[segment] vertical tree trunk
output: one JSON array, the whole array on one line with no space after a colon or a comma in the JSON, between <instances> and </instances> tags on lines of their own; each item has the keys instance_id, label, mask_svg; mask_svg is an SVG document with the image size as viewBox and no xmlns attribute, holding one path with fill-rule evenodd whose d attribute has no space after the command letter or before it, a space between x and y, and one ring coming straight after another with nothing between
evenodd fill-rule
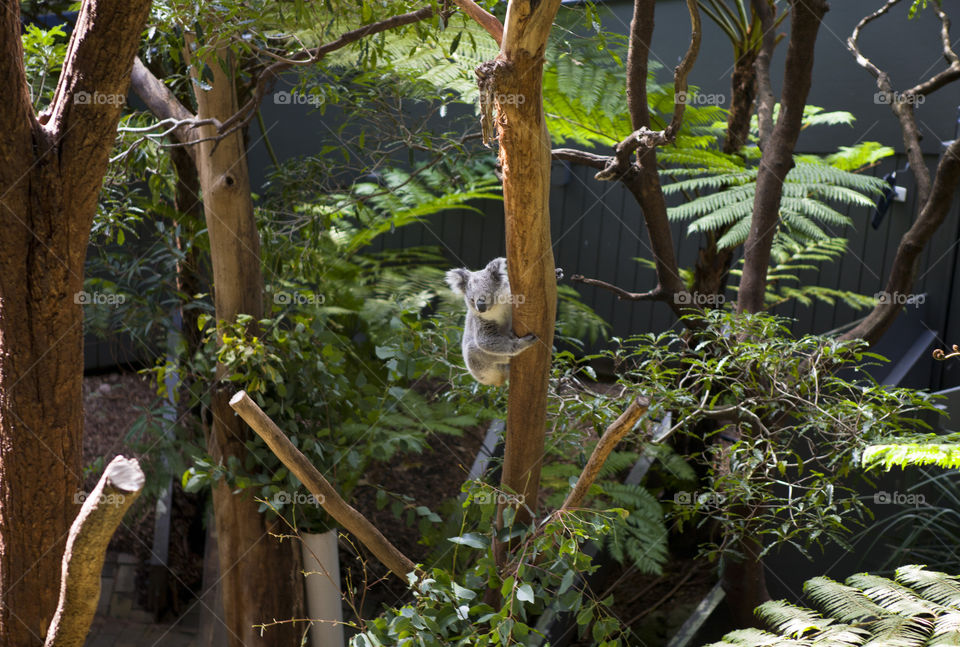
<instances>
[{"instance_id":1,"label":"vertical tree trunk","mask_svg":"<svg viewBox=\"0 0 960 647\"><path fill-rule=\"evenodd\" d=\"M5 90L0 106L0 224L0 389L0 646L19 647L42 645L47 628L55 613L60 581L60 562L69 528L78 510L81 476L83 343L81 301L85 253L97 200L129 80L130 69L149 6L149 0L87 0L81 7L68 47L64 66L52 103L39 117L33 113L23 65L18 2L0 1L0 86Z\"/></svg>"},{"instance_id":2,"label":"vertical tree trunk","mask_svg":"<svg viewBox=\"0 0 960 647\"><path fill-rule=\"evenodd\" d=\"M530 333L536 334L540 342L512 360L502 483L505 488L521 495L523 503L516 517L521 523L529 521L537 506L546 426L546 407L556 309L556 280L550 233L549 204L550 176L550 142L542 107L542 71L546 41L560 0L512 0L508 6L500 54L495 60L479 66L477 76L489 79L496 102L503 184L508 269L514 302L514 330L520 336Z\"/></svg>"},{"instance_id":3,"label":"vertical tree trunk","mask_svg":"<svg viewBox=\"0 0 960 647\"><path fill-rule=\"evenodd\" d=\"M295 546L269 535L282 529L261 515L250 491L234 494L230 486L220 482L213 491L225 615L232 646L270 645L285 646L299 644L300 630L293 624L282 624L268 629L262 638L255 624L303 617L303 580L299 573ZM242 131L238 130L217 142L209 141L198 144L196 157L211 248L216 316L218 321L234 321L239 314L248 314L256 321L263 317L260 245L254 214ZM244 444L253 437L246 425L233 412L228 403L232 392L218 384L224 370L217 370L218 383L211 393L213 421L207 443L212 459L223 464L232 456L245 463L249 453ZM228 47L221 47L206 61L213 73L212 88L205 91L195 84L199 118L224 121L238 110L233 57ZM206 126L198 135L202 138L217 135L214 126Z\"/></svg>"}]
</instances>

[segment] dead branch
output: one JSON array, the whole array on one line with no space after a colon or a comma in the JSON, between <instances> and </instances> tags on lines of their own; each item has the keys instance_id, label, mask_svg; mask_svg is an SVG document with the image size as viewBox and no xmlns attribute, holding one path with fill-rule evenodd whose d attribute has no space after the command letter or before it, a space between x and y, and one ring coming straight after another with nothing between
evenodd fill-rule
<instances>
[{"instance_id":1,"label":"dead branch","mask_svg":"<svg viewBox=\"0 0 960 647\"><path fill-rule=\"evenodd\" d=\"M388 568L404 582L408 582L407 575L412 572L419 572L414 563L402 553L365 517L345 501L334 488L301 452L296 448L279 428L242 389L230 399L229 404L252 429L266 442L268 446L281 461L307 488L319 501L322 508L335 520L355 536Z\"/></svg>"},{"instance_id":2,"label":"dead branch","mask_svg":"<svg viewBox=\"0 0 960 647\"><path fill-rule=\"evenodd\" d=\"M637 397L627 408L604 432L593 451L579 478L558 512L564 511L579 507L583 501L609 455L615 447L627 434L647 411L649 407L648 399Z\"/></svg>"},{"instance_id":3,"label":"dead branch","mask_svg":"<svg viewBox=\"0 0 960 647\"><path fill-rule=\"evenodd\" d=\"M503 24L495 16L491 14L471 0L452 0L464 13L476 22L488 32L494 39L498 46L502 44L503 36Z\"/></svg>"},{"instance_id":4,"label":"dead branch","mask_svg":"<svg viewBox=\"0 0 960 647\"><path fill-rule=\"evenodd\" d=\"M615 180L625 175L630 165L630 157L635 153L642 158L644 152L653 148L673 142L682 124L683 116L688 98L688 90L687 78L698 55L701 39L701 22L696 0L686 0L691 23L691 40L687 51L680 64L674 70L675 104L670 124L663 130L657 131L643 125L615 146L615 156L610 164L595 177L600 180Z\"/></svg>"},{"instance_id":5,"label":"dead branch","mask_svg":"<svg viewBox=\"0 0 960 647\"><path fill-rule=\"evenodd\" d=\"M101 573L107 547L112 536L127 510L138 497L143 487L145 478L137 460L118 456L110 462L93 491L88 495L70 529L62 561L62 570L59 601L57 609L46 636L45 647L83 647L99 601Z\"/></svg>"}]
</instances>

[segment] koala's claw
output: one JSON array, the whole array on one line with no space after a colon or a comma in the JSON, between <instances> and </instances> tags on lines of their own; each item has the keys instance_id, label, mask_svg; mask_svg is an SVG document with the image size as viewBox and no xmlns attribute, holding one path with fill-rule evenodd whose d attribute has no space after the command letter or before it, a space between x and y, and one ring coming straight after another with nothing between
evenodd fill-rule
<instances>
[{"instance_id":1,"label":"koala's claw","mask_svg":"<svg viewBox=\"0 0 960 647\"><path fill-rule=\"evenodd\" d=\"M538 340L537 336L531 333L531 334L524 335L524 336L519 339L522 341L526 341L532 343Z\"/></svg>"}]
</instances>

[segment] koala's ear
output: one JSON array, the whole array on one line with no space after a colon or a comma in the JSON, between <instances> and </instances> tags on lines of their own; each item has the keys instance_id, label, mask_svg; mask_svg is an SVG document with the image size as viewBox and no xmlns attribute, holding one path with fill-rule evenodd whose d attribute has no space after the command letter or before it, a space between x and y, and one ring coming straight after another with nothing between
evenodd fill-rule
<instances>
[{"instance_id":1,"label":"koala's ear","mask_svg":"<svg viewBox=\"0 0 960 647\"><path fill-rule=\"evenodd\" d=\"M489 273L493 276L498 279L502 276L503 278L507 278L506 258L500 257L489 262L485 269L485 271Z\"/></svg>"},{"instance_id":2,"label":"koala's ear","mask_svg":"<svg viewBox=\"0 0 960 647\"><path fill-rule=\"evenodd\" d=\"M462 294L464 295L470 272L464 268L449 270L444 277L449 287L455 292Z\"/></svg>"}]
</instances>

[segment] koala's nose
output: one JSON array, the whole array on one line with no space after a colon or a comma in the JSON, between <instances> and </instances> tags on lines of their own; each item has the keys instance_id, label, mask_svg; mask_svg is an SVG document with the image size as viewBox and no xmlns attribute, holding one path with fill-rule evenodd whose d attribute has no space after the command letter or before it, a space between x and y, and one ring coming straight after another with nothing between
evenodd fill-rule
<instances>
[{"instance_id":1,"label":"koala's nose","mask_svg":"<svg viewBox=\"0 0 960 647\"><path fill-rule=\"evenodd\" d=\"M478 298L476 301L476 308L478 312L483 313L489 308L484 298Z\"/></svg>"}]
</instances>

